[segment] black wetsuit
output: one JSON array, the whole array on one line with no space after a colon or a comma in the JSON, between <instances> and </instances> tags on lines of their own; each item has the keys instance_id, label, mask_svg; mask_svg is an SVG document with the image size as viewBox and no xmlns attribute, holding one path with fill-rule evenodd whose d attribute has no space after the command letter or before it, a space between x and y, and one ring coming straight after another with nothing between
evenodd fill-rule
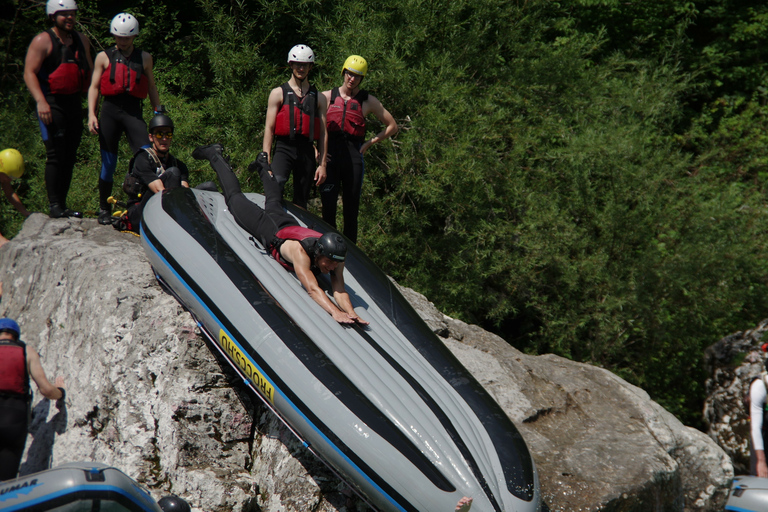
<instances>
[{"instance_id":1,"label":"black wetsuit","mask_svg":"<svg viewBox=\"0 0 768 512\"><path fill-rule=\"evenodd\" d=\"M53 47L50 55L45 59L37 76L41 89L50 108L52 121L47 125L40 120L39 125L43 141L46 149L45 184L49 203L59 205L62 210L66 209L66 200L72 179L77 153L83 132L83 110L82 106L83 90L87 89L86 77L90 76L85 50L79 33L72 31L72 44L68 46L63 45L52 29L48 29ZM61 92L57 85L52 83L53 78L61 73L65 69L65 80L69 86L66 93Z\"/></svg>"},{"instance_id":2,"label":"black wetsuit","mask_svg":"<svg viewBox=\"0 0 768 512\"><path fill-rule=\"evenodd\" d=\"M212 167L217 173L228 208L235 219L244 229L256 237L265 248L269 247L274 240L275 234L283 228L298 225L297 220L283 209L280 183L262 170L262 180L264 185L265 205L263 209L248 199L242 192L237 178L230 166L221 156L217 155L210 160Z\"/></svg>"},{"instance_id":3,"label":"black wetsuit","mask_svg":"<svg viewBox=\"0 0 768 512\"><path fill-rule=\"evenodd\" d=\"M0 409L0 480L7 480L16 478L24 450L27 433L29 413L29 382L26 358L26 349L23 342L4 340L0 342Z\"/></svg>"},{"instance_id":4,"label":"black wetsuit","mask_svg":"<svg viewBox=\"0 0 768 512\"><path fill-rule=\"evenodd\" d=\"M189 172L187 166L169 153L163 157L159 157L159 164L147 150L141 150L134 158L129 173L138 180L140 187L138 195L129 198L127 213L131 231L138 232L142 213L148 199L154 194L148 185L160 178L166 190L180 187L182 182L189 182Z\"/></svg>"}]
</instances>

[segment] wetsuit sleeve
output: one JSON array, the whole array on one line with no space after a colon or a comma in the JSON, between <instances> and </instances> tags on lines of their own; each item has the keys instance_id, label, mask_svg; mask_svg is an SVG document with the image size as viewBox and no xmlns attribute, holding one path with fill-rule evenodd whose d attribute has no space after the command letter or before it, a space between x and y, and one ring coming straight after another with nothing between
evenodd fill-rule
<instances>
[{"instance_id":1,"label":"wetsuit sleeve","mask_svg":"<svg viewBox=\"0 0 768 512\"><path fill-rule=\"evenodd\" d=\"M764 445L762 433L763 419L763 413L766 401L766 387L762 378L754 381L750 387L750 420L752 445L754 450L764 450Z\"/></svg>"},{"instance_id":2,"label":"wetsuit sleeve","mask_svg":"<svg viewBox=\"0 0 768 512\"><path fill-rule=\"evenodd\" d=\"M151 158L147 152L142 150L141 152L136 155L134 166L132 174L141 181L144 185L148 186L152 182L158 179L158 177L156 173L157 165Z\"/></svg>"}]
</instances>

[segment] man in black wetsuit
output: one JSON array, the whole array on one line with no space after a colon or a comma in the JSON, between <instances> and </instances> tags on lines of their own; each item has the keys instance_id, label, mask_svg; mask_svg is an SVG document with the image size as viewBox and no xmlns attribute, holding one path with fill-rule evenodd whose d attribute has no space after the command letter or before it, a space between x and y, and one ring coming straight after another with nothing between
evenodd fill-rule
<instances>
[{"instance_id":1,"label":"man in black wetsuit","mask_svg":"<svg viewBox=\"0 0 768 512\"><path fill-rule=\"evenodd\" d=\"M309 81L309 74L315 62L314 52L308 46L300 44L293 47L289 52L287 61L291 69L291 78L279 87L274 88L269 94L263 142L263 151L271 166L270 170L274 175L282 191L292 171L294 188L293 203L302 208L306 209L313 183L318 186L322 184L326 177L326 154L327 148L325 115L327 108L326 100ZM317 140L317 151L313 144Z\"/></svg>"},{"instance_id":2,"label":"man in black wetsuit","mask_svg":"<svg viewBox=\"0 0 768 512\"><path fill-rule=\"evenodd\" d=\"M98 182L99 196L99 208L98 221L102 224L109 224L111 220L111 206L107 200L111 196L114 175L117 165L119 140L124 132L134 155L142 149L149 148L151 144L147 137L147 127L142 114L143 100L148 97L155 112L159 109L160 101L153 73L153 59L151 54L135 47L134 42L139 33L139 23L135 17L127 13L119 13L111 21L110 32L115 38L115 45L96 55L93 75L88 94L89 130L94 134L98 134L102 160ZM104 99L99 113L99 97Z\"/></svg>"},{"instance_id":3,"label":"man in black wetsuit","mask_svg":"<svg viewBox=\"0 0 768 512\"><path fill-rule=\"evenodd\" d=\"M0 481L16 478L23 453L27 435L29 398L30 399L29 380L30 376L45 397L52 400L62 400L65 395L63 377L57 377L54 384L50 383L46 377L37 352L20 341L20 329L16 321L3 317L0 321Z\"/></svg>"},{"instance_id":4,"label":"man in black wetsuit","mask_svg":"<svg viewBox=\"0 0 768 512\"><path fill-rule=\"evenodd\" d=\"M74 30L77 8L75 0L47 0L46 12L53 23L53 28L39 34L32 40L25 58L24 79L27 87L35 101L39 124L46 151L45 182L51 218L82 217L82 213L67 208L66 202L83 130L82 98L90 83L90 74L93 64L90 53L90 42L86 36Z\"/></svg>"},{"instance_id":5,"label":"man in black wetsuit","mask_svg":"<svg viewBox=\"0 0 768 512\"><path fill-rule=\"evenodd\" d=\"M198 147L191 156L196 159L207 159L217 174L230 212L241 227L256 237L260 242L283 267L294 272L313 300L341 324L352 324L369 325L355 313L344 284L343 271L347 249L343 237L337 233L329 232L324 234L300 226L296 219L283 209L280 184L268 170L266 155L260 154L255 164L264 185L265 205L263 209L248 199L241 191L239 183L229 163L223 158L221 144ZM331 286L336 305L332 302L318 283L315 273L330 274Z\"/></svg>"},{"instance_id":6,"label":"man in black wetsuit","mask_svg":"<svg viewBox=\"0 0 768 512\"><path fill-rule=\"evenodd\" d=\"M163 113L158 113L150 121L148 130L151 147L139 151L132 161L132 165L126 178L126 192L129 196L127 215L128 224L124 227L138 233L142 212L148 199L155 193L168 189L183 187L189 187L189 172L187 166L169 152L174 131L174 124L170 117Z\"/></svg>"}]
</instances>

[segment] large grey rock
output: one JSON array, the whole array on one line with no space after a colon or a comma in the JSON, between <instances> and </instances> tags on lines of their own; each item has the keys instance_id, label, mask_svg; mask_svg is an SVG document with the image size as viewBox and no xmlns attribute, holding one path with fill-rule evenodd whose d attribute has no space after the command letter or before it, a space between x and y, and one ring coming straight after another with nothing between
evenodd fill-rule
<instances>
[{"instance_id":1,"label":"large grey rock","mask_svg":"<svg viewBox=\"0 0 768 512\"><path fill-rule=\"evenodd\" d=\"M366 505L297 442L264 406L256 402L224 365L220 366L190 316L156 283L137 238L97 224L95 220L53 220L37 213L28 219L21 233L0 249L0 278L5 286L0 313L20 320L24 339L41 352L48 376L65 375L69 394L63 411L38 396L22 472L26 474L71 460L96 459L117 466L149 488L158 497L171 491L188 499L197 511L302 511L363 510ZM683 425L639 390L606 371L550 355L536 357L522 354L494 335L442 315L421 295L403 288L409 300L457 356L499 402L522 431L539 469L544 493L552 510L691 511L722 510L725 491L733 472L728 456L707 436Z\"/></svg>"}]
</instances>

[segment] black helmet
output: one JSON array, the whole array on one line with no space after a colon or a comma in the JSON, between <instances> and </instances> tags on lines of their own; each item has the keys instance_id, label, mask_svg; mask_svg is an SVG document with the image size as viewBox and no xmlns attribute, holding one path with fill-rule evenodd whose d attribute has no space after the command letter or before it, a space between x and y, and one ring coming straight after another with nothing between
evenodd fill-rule
<instances>
[{"instance_id":1,"label":"black helmet","mask_svg":"<svg viewBox=\"0 0 768 512\"><path fill-rule=\"evenodd\" d=\"M174 126L173 121L165 114L165 110L163 106L159 106L157 112L154 116L150 121L148 128L149 133L153 133L155 129L164 127L173 130Z\"/></svg>"},{"instance_id":2,"label":"black helmet","mask_svg":"<svg viewBox=\"0 0 768 512\"><path fill-rule=\"evenodd\" d=\"M158 501L158 504L163 511L164 512L191 512L191 509L188 503L184 500L174 495L170 495L162 498Z\"/></svg>"},{"instance_id":3,"label":"black helmet","mask_svg":"<svg viewBox=\"0 0 768 512\"><path fill-rule=\"evenodd\" d=\"M327 232L318 239L316 243L316 248L315 252L316 256L322 255L336 261L343 262L345 259L347 251L347 247L343 238L340 234L332 232Z\"/></svg>"}]
</instances>

